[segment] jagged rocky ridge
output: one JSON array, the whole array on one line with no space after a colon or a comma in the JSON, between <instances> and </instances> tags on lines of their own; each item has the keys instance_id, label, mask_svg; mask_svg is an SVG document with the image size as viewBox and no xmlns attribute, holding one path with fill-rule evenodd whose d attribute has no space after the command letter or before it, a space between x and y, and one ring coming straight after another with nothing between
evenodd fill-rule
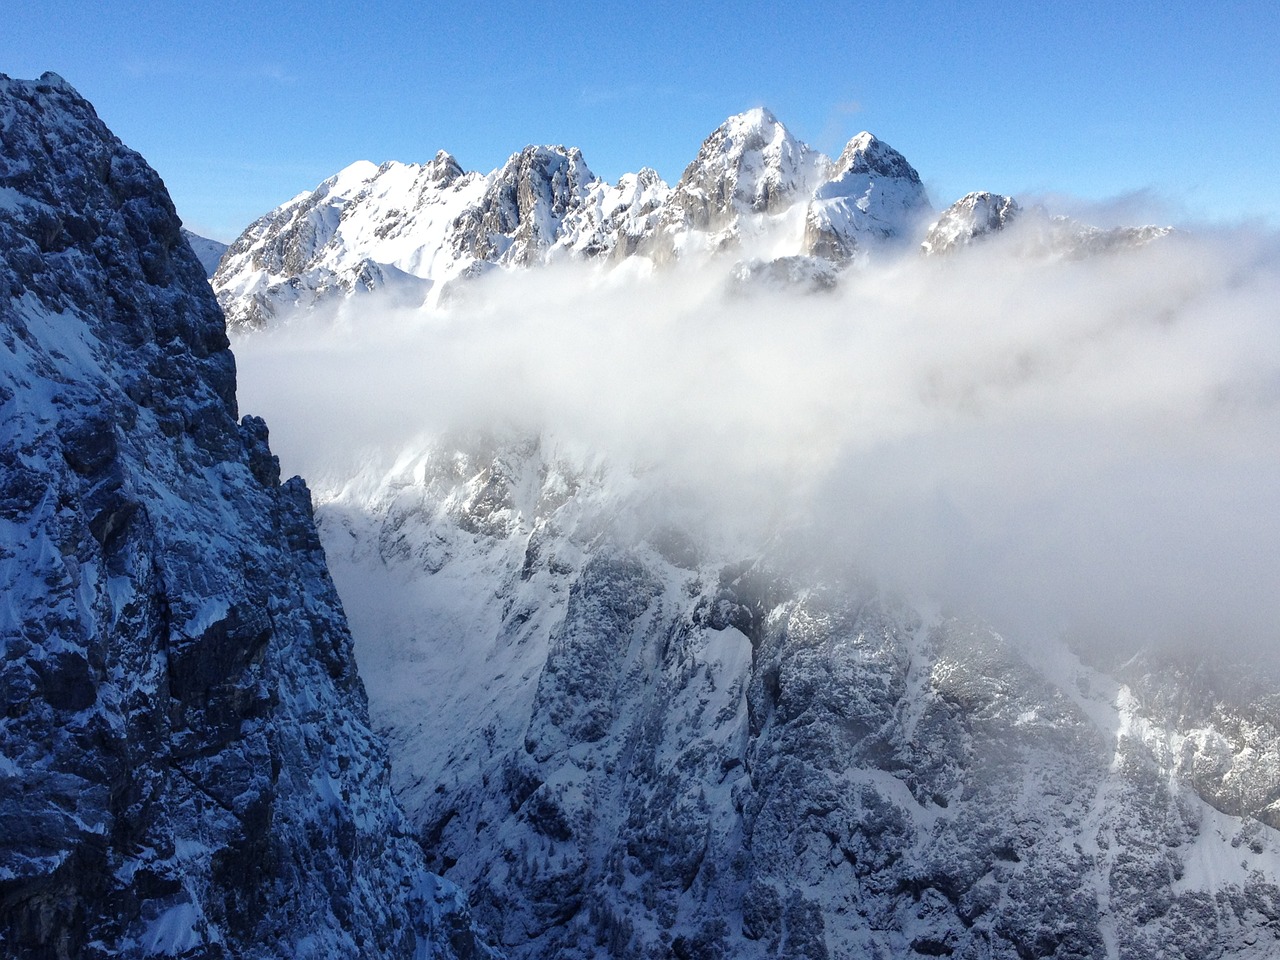
<instances>
[{"instance_id":1,"label":"jagged rocky ridge","mask_svg":"<svg viewBox=\"0 0 1280 960\"><path fill-rule=\"evenodd\" d=\"M107 130L88 103L57 75L29 82L0 77L0 638L0 701L0 953L11 958L485 957L457 888L429 873L392 795L384 748L369 728L365 693L352 656L351 637L313 523L309 493L299 478L283 483L261 419L237 420L234 363L219 310L159 177Z\"/></svg>"},{"instance_id":2,"label":"jagged rocky ridge","mask_svg":"<svg viewBox=\"0 0 1280 960\"><path fill-rule=\"evenodd\" d=\"M577 148L528 146L491 174L467 173L445 152L427 164L357 163L253 223L227 252L213 282L231 326L253 328L304 314L311 307L377 289L406 305L439 304L457 283L499 267L526 266L569 258L615 264L634 256L657 263L701 258L723 251L746 261L805 256L840 266L871 251L916 240L931 211L919 176L901 155L866 132L852 139L836 163L794 138L770 112L759 108L729 119L710 135L673 189L647 167L610 186L591 173Z\"/></svg>"},{"instance_id":3,"label":"jagged rocky ridge","mask_svg":"<svg viewBox=\"0 0 1280 960\"><path fill-rule=\"evenodd\" d=\"M709 135L673 189L648 167L608 185L592 174L577 148L529 145L488 176L467 172L444 151L427 164L356 163L256 221L232 244L212 281L232 327L261 328L375 290L402 306L446 303L457 284L497 268L524 267L570 259L615 264L631 258L658 265L724 256L731 286L790 285L799 291L828 289L842 267L920 247L928 254L945 254L1019 220L1020 251L1029 255L1080 257L1148 242L1169 232L1163 227L1100 229L1034 209L1025 217L1014 199L976 192L961 199L936 219L918 173L900 153L865 131L851 139L835 162L795 138L768 110L758 108L730 118Z\"/></svg>"},{"instance_id":4,"label":"jagged rocky ridge","mask_svg":"<svg viewBox=\"0 0 1280 960\"><path fill-rule=\"evenodd\" d=\"M654 505L623 472L550 438L452 437L404 458L388 473L345 478L321 493L320 532L350 611L376 720L391 742L397 792L439 869L467 889L478 917L514 957L1065 958L1273 957L1280 947L1280 722L1272 678L1154 659L1090 665L1059 644L1027 650L979 622L957 619L882 593L852 571L814 565L803 542L742 555Z\"/></svg>"}]
</instances>

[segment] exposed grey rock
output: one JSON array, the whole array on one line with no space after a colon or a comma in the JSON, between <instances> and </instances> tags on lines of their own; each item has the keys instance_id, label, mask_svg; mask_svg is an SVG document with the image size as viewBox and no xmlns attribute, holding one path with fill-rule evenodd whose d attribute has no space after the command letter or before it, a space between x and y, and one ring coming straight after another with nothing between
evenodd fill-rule
<instances>
[{"instance_id":1,"label":"exposed grey rock","mask_svg":"<svg viewBox=\"0 0 1280 960\"><path fill-rule=\"evenodd\" d=\"M346 620L328 573L306 487L297 477L282 484L262 420L237 418L234 368L221 314L160 180L138 155L120 144L66 81L49 73L31 83L0 76L0 591L0 688L5 711L0 736L0 952L11 958L95 958L161 955L216 958L485 956L456 887L430 874L393 798L384 747L371 732Z\"/></svg>"}]
</instances>

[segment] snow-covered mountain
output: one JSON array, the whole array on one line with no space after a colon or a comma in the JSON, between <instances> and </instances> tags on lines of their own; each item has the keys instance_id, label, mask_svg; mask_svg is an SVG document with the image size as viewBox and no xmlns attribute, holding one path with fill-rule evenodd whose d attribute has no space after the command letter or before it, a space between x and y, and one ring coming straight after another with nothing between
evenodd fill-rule
<instances>
[{"instance_id":1,"label":"snow-covered mountain","mask_svg":"<svg viewBox=\"0 0 1280 960\"><path fill-rule=\"evenodd\" d=\"M357 163L253 223L228 251L212 282L232 327L253 329L304 316L315 306L333 306L372 290L386 290L403 307L445 303L456 285L498 268L524 267L570 259L611 264L635 257L659 265L720 260L716 268L734 283L748 276L811 288L813 277L834 278L843 267L922 246L928 254L946 253L1018 219L1024 254L1079 257L1145 243L1169 233L1168 228L1146 227L1102 230L1034 208L1021 217L1015 200L984 193L968 194L936 219L918 173L901 154L866 131L853 137L835 162L798 140L767 109L757 108L729 118L709 135L673 189L647 167L610 185L594 177L577 148L528 146L490 174L467 173L445 152L426 164Z\"/></svg>"},{"instance_id":2,"label":"snow-covered mountain","mask_svg":"<svg viewBox=\"0 0 1280 960\"><path fill-rule=\"evenodd\" d=\"M0 729L0 943L15 956L486 957L490 935L513 957L610 958L1265 958L1280 954L1280 719L1266 669L1155 655L1087 659L1057 640L1020 638L879 587L813 530L764 517L751 534L723 530L654 475L545 429L438 432L317 481L315 514L300 480L282 483L261 420L236 421L235 374L223 324L159 180L61 79L1 81L0 298L0 565L6 713ZM226 253L216 283L241 328L321 315L334 302L434 302L475 274L566 259L722 261L736 288L830 289L844 264L920 242L927 206L918 175L900 155L864 133L832 164L795 140L764 110L720 126L673 190L649 170L605 185L572 148L530 147L484 177L441 154L427 164L356 164L258 221ZM661 352L681 387L706 374L713 396L735 378L790 394L803 386L769 355L755 374L716 344L692 358ZM932 253L1016 228L1029 215L1006 197L970 195L937 222ZM820 331L819 350L879 321L873 340L895 325L874 310ZM712 328L745 341L786 316L775 294L749 323ZM1050 219L1067 253L1113 235ZM695 450L719 498L715 437ZM839 364L837 384L857 394L864 371ZM932 405L947 393L944 367L924 379ZM800 438L802 452L828 441L820 426ZM696 333L679 317L670 335L683 345Z\"/></svg>"},{"instance_id":3,"label":"snow-covered mountain","mask_svg":"<svg viewBox=\"0 0 1280 960\"><path fill-rule=\"evenodd\" d=\"M4 708L0 744L0 954L14 958L203 957L479 958L490 955L475 935L459 890L429 872L391 792L385 749L371 730L347 623L327 570L306 486L296 478L283 483L261 419L237 420L235 368L222 316L158 175L108 131L88 103L56 74L33 82L0 79L0 686Z\"/></svg>"},{"instance_id":4,"label":"snow-covered mountain","mask_svg":"<svg viewBox=\"0 0 1280 960\"><path fill-rule=\"evenodd\" d=\"M207 277L212 278L216 272L220 261L229 245L212 239L200 236L188 230L184 227L181 232L203 267Z\"/></svg>"},{"instance_id":5,"label":"snow-covered mountain","mask_svg":"<svg viewBox=\"0 0 1280 960\"><path fill-rule=\"evenodd\" d=\"M213 282L232 327L256 328L306 314L313 306L336 303L376 288L390 293L401 305L440 304L454 284L499 267L528 266L567 258L612 263L639 255L660 264L727 253L726 272L737 259L768 261L805 254L842 265L858 254L912 242L931 210L917 173L900 154L865 132L852 140L836 163L797 140L768 110L755 109L729 119L710 135L673 189L647 167L611 185L596 178L576 148L528 146L487 176L465 172L444 152L428 164L355 164L252 224L227 252Z\"/></svg>"},{"instance_id":6,"label":"snow-covered mountain","mask_svg":"<svg viewBox=\"0 0 1280 960\"><path fill-rule=\"evenodd\" d=\"M801 204L823 180L830 161L795 138L768 110L758 108L730 118L707 137L693 162L687 167L664 207L655 231L643 249L659 261L737 247L750 240L778 243L778 219ZM800 253L794 236L786 253ZM788 232L783 224L781 241L786 245Z\"/></svg>"},{"instance_id":7,"label":"snow-covered mountain","mask_svg":"<svg viewBox=\"0 0 1280 960\"><path fill-rule=\"evenodd\" d=\"M396 789L437 868L468 890L478 918L514 957L857 957L1056 958L1272 957L1280 947L1280 716L1274 708L1274 677L1151 657L1093 666L1056 642L1026 648L985 626L885 594L854 572L816 563L803 541L743 553L661 507L624 471L551 438L470 436L407 452L386 475L370 469L321 491L320 532L351 617L376 722L390 741Z\"/></svg>"},{"instance_id":8,"label":"snow-covered mountain","mask_svg":"<svg viewBox=\"0 0 1280 960\"><path fill-rule=\"evenodd\" d=\"M553 423L543 432L439 434L318 482L318 528L353 626L375 723L390 743L395 789L436 868L467 891L479 922L516 958L858 957L1057 958L1268 957L1280 950L1280 755L1272 678L1250 684L1158 657L1088 663L1061 641L1004 637L986 623L891 594L790 529L743 543L704 527L707 519L630 468L558 436ZM424 250L447 251L437 272L396 261L374 243L372 170L349 192L324 239L304 249L299 271L273 267L252 325L276 320L276 285L310 306L331 298L305 272L350 256L417 276L414 297L440 296L451 283L487 271L565 259L654 261L655 290L668 262L717 267L744 296L763 286L799 293L831 289L845 266L914 252L926 234L940 254L1030 217L1008 197L967 196L931 228L921 177L901 155L866 133L854 138L834 163L806 148L763 109L732 118L713 132L673 189L647 171L611 186L589 176L575 151L531 147L488 176L456 173L474 191ZM687 369L795 390L766 360L759 374L712 349ZM1049 217L1050 254L1084 251L1103 233ZM301 249L263 220L242 252ZM832 345L881 311L850 312L822 341ZM786 326L788 312L773 289L762 312ZM760 336L747 322L724 336ZM854 368L838 384L861 390ZM518 364L560 355L518 353Z\"/></svg>"},{"instance_id":9,"label":"snow-covered mountain","mask_svg":"<svg viewBox=\"0 0 1280 960\"><path fill-rule=\"evenodd\" d=\"M850 141L835 164L826 182L817 189L809 205L805 223L804 252L838 263L851 259L864 248L874 249L877 244L906 244L916 236L919 226L933 212L919 176L901 154L864 131Z\"/></svg>"},{"instance_id":10,"label":"snow-covered mountain","mask_svg":"<svg viewBox=\"0 0 1280 960\"><path fill-rule=\"evenodd\" d=\"M1025 209L1012 197L983 192L973 192L955 202L929 228L921 247L925 254L935 255L951 253L984 239L998 236L1012 245L1020 255L1086 257L1113 250L1138 247L1171 234L1172 228L1155 226L1099 228L1068 217L1051 215L1041 206Z\"/></svg>"}]
</instances>

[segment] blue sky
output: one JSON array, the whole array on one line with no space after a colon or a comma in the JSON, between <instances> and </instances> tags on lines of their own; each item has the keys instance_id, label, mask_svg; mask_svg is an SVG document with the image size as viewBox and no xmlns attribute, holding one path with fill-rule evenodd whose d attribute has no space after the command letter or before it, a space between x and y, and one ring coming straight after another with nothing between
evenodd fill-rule
<instances>
[{"instance_id":1,"label":"blue sky","mask_svg":"<svg viewBox=\"0 0 1280 960\"><path fill-rule=\"evenodd\" d=\"M765 104L799 137L831 154L864 128L901 150L920 172L939 207L974 189L1088 201L1094 219L1199 221L1253 218L1280 225L1280 29L1272 5L1260 3L895 3L635 2L609 9L541 1L507 6L408 2L224 2L199 5L118 0L0 0L0 72L25 79L53 69L75 85L119 136L160 170L190 228L227 241L257 216L357 159L421 161L446 148L468 169L490 170L528 142L578 145L595 173L610 179L647 164L674 183L704 137L730 114Z\"/></svg>"}]
</instances>

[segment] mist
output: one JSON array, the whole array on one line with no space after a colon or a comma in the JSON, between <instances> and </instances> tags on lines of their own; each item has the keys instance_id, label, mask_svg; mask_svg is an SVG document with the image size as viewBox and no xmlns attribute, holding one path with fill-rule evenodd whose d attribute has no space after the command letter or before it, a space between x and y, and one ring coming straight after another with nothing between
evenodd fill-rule
<instances>
[{"instance_id":1,"label":"mist","mask_svg":"<svg viewBox=\"0 0 1280 960\"><path fill-rule=\"evenodd\" d=\"M266 416L284 471L305 475L322 497L356 472L446 433L496 428L548 434L632 469L655 496L751 542L794 531L818 558L855 565L887 585L1027 635L1066 633L1088 642L1208 647L1241 656L1275 655L1280 615L1280 240L1268 232L1238 229L1173 235L1146 247L1082 260L1030 260L992 243L940 261L915 257L846 272L830 293L730 289L722 267L606 271L574 264L486 276L443 311L395 309L373 294L352 299L332 313L236 340L242 411Z\"/></svg>"}]
</instances>

